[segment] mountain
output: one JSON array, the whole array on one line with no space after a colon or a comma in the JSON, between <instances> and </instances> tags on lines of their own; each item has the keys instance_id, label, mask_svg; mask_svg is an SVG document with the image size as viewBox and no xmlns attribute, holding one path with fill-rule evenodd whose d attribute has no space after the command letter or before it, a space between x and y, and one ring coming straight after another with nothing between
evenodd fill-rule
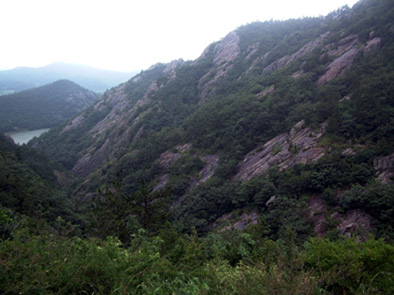
<instances>
[{"instance_id":1,"label":"mountain","mask_svg":"<svg viewBox=\"0 0 394 295\"><path fill-rule=\"evenodd\" d=\"M362 0L351 9L344 7L324 17L248 24L230 33L223 39L210 45L196 61L177 60L167 64L157 64L128 81L108 91L95 103L73 118L24 146L17 146L8 138L0 133L0 293L11 294L264 294L394 294L394 96L394 8L391 0Z\"/></svg>"},{"instance_id":2,"label":"mountain","mask_svg":"<svg viewBox=\"0 0 394 295\"><path fill-rule=\"evenodd\" d=\"M66 80L60 80L44 86L27 90L13 94L0 96L0 132L8 132L23 129L29 130L53 127L75 116L88 106L92 105L95 100L100 96L95 93L87 90L78 85L73 82Z\"/></svg>"},{"instance_id":3,"label":"mountain","mask_svg":"<svg viewBox=\"0 0 394 295\"><path fill-rule=\"evenodd\" d=\"M46 66L35 68L23 67L2 71L0 71L0 92L15 91L19 91L40 86L62 79L70 80L92 91L99 92L103 92L129 79L136 74L136 72L126 73L98 69L82 65L65 63L63 62L57 62Z\"/></svg>"},{"instance_id":4,"label":"mountain","mask_svg":"<svg viewBox=\"0 0 394 295\"><path fill-rule=\"evenodd\" d=\"M242 228L262 218L269 226L272 239L284 238L288 228L294 229L299 242L313 235L350 235L369 231L393 240L392 192L394 139L394 55L394 8L391 1L363 0L350 9L343 7L325 17L280 21L259 22L240 27L218 42L211 44L196 61L177 60L167 64L157 64L128 81L106 92L99 101L69 122L52 130L30 144L55 159L81 179L73 194L74 200L87 200L101 188L112 185L118 178L122 181L121 192L127 194L137 191L143 179L155 189L170 188L173 194L166 201L171 204L172 218L178 229L188 231L194 226L200 233L223 227Z\"/></svg>"}]
</instances>

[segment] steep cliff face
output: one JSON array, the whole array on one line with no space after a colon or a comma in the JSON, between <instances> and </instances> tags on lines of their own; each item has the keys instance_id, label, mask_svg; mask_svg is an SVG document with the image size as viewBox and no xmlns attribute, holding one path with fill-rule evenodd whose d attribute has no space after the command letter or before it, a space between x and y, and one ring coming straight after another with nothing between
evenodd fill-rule
<instances>
[{"instance_id":1,"label":"steep cliff face","mask_svg":"<svg viewBox=\"0 0 394 295\"><path fill-rule=\"evenodd\" d=\"M305 128L305 121L303 120L296 124L289 133L282 134L265 143L262 147L258 147L254 150L247 154L240 164L235 179L239 179L244 181L265 172L270 168L277 165L282 169L288 169L299 163L305 164L311 161L316 161L325 155L325 148L319 147L317 146L319 137L320 138L325 130L326 123L323 123L317 133L309 128Z\"/></svg>"},{"instance_id":2,"label":"steep cliff face","mask_svg":"<svg viewBox=\"0 0 394 295\"><path fill-rule=\"evenodd\" d=\"M143 113L136 115L138 109L150 103L150 96L154 94L157 90L164 86L164 84L159 85L157 80L152 79L142 90L143 95L135 100L129 98L133 89L138 87L143 80L144 73L131 80L107 92L103 99L93 106L93 111L100 111L109 110L102 120L99 121L88 130L86 136L92 139L94 143L85 150L80 151L78 155L78 159L71 170L78 175L84 177L95 171L106 161L111 161L115 159L117 154L126 148L130 141L136 141L143 131L143 127L139 128L134 136L131 135L140 119L149 112L149 109ZM168 83L176 77L176 68L182 64L183 60L178 60L165 65L157 65L152 67L150 71L157 71L156 76L162 76L166 77ZM77 128L84 122L86 114L82 113L62 129L59 134L67 132L72 132L73 128Z\"/></svg>"},{"instance_id":3,"label":"steep cliff face","mask_svg":"<svg viewBox=\"0 0 394 295\"><path fill-rule=\"evenodd\" d=\"M200 58L201 59L205 57L208 51L213 51L213 63L214 67L203 76L199 81L198 88L200 92L200 97L202 101L206 99L210 93L215 89L214 85L218 83L220 78L226 75L232 67L231 62L239 55L240 51L239 45L240 39L239 35L235 32L231 32L222 40L218 44L209 46L204 52Z\"/></svg>"}]
</instances>

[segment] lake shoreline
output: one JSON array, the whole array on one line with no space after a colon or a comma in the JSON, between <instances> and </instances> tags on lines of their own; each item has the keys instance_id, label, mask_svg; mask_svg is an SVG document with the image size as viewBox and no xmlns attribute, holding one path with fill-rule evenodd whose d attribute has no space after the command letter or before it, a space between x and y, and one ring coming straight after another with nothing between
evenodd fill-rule
<instances>
[{"instance_id":1,"label":"lake shoreline","mask_svg":"<svg viewBox=\"0 0 394 295\"><path fill-rule=\"evenodd\" d=\"M37 137L46 132L50 130L50 128L42 128L42 129L19 131L8 132L4 133L6 135L11 137L16 144L20 145L28 143L29 141L35 137Z\"/></svg>"}]
</instances>

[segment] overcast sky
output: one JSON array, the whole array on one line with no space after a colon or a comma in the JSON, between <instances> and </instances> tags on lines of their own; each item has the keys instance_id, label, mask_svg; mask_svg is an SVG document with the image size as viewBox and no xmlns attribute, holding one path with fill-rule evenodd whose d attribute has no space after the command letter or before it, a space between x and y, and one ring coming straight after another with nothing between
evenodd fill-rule
<instances>
[{"instance_id":1,"label":"overcast sky","mask_svg":"<svg viewBox=\"0 0 394 295\"><path fill-rule=\"evenodd\" d=\"M22 66L39 67L58 61L77 63L112 70L127 71L145 69L158 62L168 62L175 59L195 60L208 45L223 38L226 34L240 26L255 21L261 21L273 19L283 20L291 18L325 15L334 10L345 5L352 7L357 0L243 0L236 1L224 0L108 0L0 0L0 69L7 69Z\"/></svg>"}]
</instances>

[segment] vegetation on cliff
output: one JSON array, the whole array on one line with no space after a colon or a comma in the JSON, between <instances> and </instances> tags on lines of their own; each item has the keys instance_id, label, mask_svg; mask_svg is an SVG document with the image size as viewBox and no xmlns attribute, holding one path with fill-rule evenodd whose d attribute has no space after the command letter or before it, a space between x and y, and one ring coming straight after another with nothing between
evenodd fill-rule
<instances>
[{"instance_id":1,"label":"vegetation on cliff","mask_svg":"<svg viewBox=\"0 0 394 295\"><path fill-rule=\"evenodd\" d=\"M241 27L207 48L197 60L155 65L123 84L106 92L100 100L77 116L23 147L17 148L4 139L1 169L7 172L1 180L4 187L11 184L2 200L1 225L5 233L0 245L2 292L12 293L187 294L388 294L393 293L394 225L393 197L394 155L393 119L394 37L393 8L389 0L363 0L350 9L345 7L325 17L255 23ZM29 192L15 180L15 171L19 175L36 175ZM30 214L39 210L41 204L49 204L49 214ZM52 196L65 196L59 199L51 199L41 192L47 187ZM34 269L35 278L23 275L26 269ZM32 206L24 208L23 201L25 192ZM64 175L65 184L59 187L59 175ZM45 157L56 160L58 164L48 163ZM63 211L56 209L61 199Z\"/></svg>"}]
</instances>

